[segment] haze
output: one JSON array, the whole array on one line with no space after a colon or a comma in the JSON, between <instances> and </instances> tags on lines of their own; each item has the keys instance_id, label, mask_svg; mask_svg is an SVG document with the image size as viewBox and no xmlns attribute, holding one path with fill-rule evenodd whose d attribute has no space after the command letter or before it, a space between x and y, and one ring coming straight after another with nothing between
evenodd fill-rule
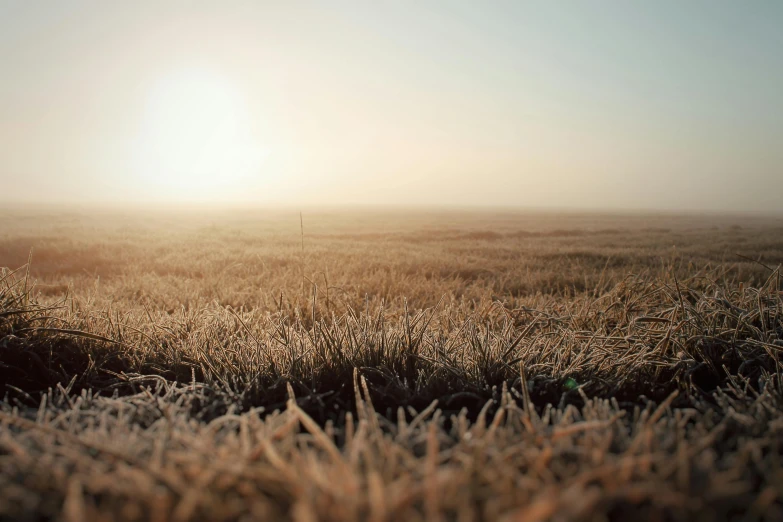
<instances>
[{"instance_id":1,"label":"haze","mask_svg":"<svg viewBox=\"0 0 783 522\"><path fill-rule=\"evenodd\" d=\"M726 2L713 0L641 2L254 2L0 2L0 203L152 203L187 202L306 205L379 204L779 212L783 183L783 2Z\"/></svg>"}]
</instances>

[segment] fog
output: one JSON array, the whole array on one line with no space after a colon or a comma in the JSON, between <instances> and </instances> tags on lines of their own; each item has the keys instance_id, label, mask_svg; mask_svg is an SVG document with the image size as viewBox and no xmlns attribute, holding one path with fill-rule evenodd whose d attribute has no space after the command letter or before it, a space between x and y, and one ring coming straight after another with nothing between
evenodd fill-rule
<instances>
[{"instance_id":1,"label":"fog","mask_svg":"<svg viewBox=\"0 0 783 522\"><path fill-rule=\"evenodd\" d=\"M291 205L419 205L618 210L723 211L779 212L783 183L783 30L783 4L776 2L545 2L309 3L223 2L219 4L131 2L0 2L0 202L162 206L185 203L254 206Z\"/></svg>"}]
</instances>

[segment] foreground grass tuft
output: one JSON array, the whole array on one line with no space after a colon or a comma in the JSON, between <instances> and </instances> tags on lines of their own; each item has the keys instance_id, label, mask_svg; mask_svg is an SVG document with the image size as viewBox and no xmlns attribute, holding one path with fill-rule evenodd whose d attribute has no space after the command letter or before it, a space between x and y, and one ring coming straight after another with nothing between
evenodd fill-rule
<instances>
[{"instance_id":1,"label":"foreground grass tuft","mask_svg":"<svg viewBox=\"0 0 783 522\"><path fill-rule=\"evenodd\" d=\"M0 341L6 397L0 413L0 511L19 520L61 516L69 520L234 520L243 518L329 520L621 519L632 514L688 520L726 518L732 513L775 519L782 517L780 490L783 418L779 355L783 347L783 318L777 272L761 287L729 286L711 271L684 281L629 277L604 294L559 301L541 309L508 309L496 303L473 311L451 305L389 317L383 309L313 320L313 314L263 314L213 306L163 318L141 313L120 316L77 308L68 300L46 305L37 303L22 276L5 271L0 289Z\"/></svg>"}]
</instances>

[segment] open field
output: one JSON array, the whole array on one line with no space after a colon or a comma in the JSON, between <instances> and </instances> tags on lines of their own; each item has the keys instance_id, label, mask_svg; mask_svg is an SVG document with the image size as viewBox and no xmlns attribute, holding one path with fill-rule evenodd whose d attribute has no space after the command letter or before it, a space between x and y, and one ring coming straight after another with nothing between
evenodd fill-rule
<instances>
[{"instance_id":1,"label":"open field","mask_svg":"<svg viewBox=\"0 0 783 522\"><path fill-rule=\"evenodd\" d=\"M627 520L632 516L664 520L783 520L783 286L783 219L751 216L698 216L399 210L304 211L273 211L85 212L20 208L0 215L0 307L0 515L16 520L578 520Z\"/></svg>"}]
</instances>

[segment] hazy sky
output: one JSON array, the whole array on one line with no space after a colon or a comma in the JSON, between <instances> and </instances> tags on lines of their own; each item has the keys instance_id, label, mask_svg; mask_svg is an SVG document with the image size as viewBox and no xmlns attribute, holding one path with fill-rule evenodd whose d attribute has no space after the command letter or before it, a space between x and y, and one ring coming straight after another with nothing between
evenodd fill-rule
<instances>
[{"instance_id":1,"label":"hazy sky","mask_svg":"<svg viewBox=\"0 0 783 522\"><path fill-rule=\"evenodd\" d=\"M263 2L0 1L0 201L232 201L292 204L378 203L590 208L782 211L783 203L783 1L553 1Z\"/></svg>"}]
</instances>

